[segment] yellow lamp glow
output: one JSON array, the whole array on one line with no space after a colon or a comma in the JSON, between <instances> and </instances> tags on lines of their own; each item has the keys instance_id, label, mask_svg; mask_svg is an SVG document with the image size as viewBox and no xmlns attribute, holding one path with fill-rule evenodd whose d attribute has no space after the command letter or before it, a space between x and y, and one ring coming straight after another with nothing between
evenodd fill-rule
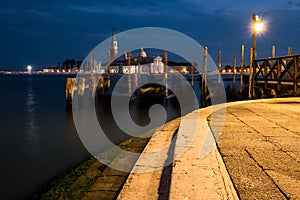
<instances>
[{"instance_id":1,"label":"yellow lamp glow","mask_svg":"<svg viewBox=\"0 0 300 200\"><path fill-rule=\"evenodd\" d=\"M252 31L254 31L256 33L261 33L265 31L265 22L261 20L259 16L255 14L253 17L252 26Z\"/></svg>"},{"instance_id":2,"label":"yellow lamp glow","mask_svg":"<svg viewBox=\"0 0 300 200\"><path fill-rule=\"evenodd\" d=\"M254 30L257 32L261 32L263 29L263 23L261 22L256 22L254 25Z\"/></svg>"}]
</instances>

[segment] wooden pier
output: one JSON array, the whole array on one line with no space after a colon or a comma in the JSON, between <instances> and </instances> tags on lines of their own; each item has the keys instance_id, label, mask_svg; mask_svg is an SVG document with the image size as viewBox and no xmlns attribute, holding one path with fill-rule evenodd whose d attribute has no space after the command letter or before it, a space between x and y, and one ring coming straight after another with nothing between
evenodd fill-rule
<instances>
[{"instance_id":1,"label":"wooden pier","mask_svg":"<svg viewBox=\"0 0 300 200\"><path fill-rule=\"evenodd\" d=\"M274 97L291 96L299 96L300 92L300 72L300 54L295 55L291 55L272 58L268 58L253 60L252 80L252 84L250 86L251 93L250 97L253 98Z\"/></svg>"}]
</instances>

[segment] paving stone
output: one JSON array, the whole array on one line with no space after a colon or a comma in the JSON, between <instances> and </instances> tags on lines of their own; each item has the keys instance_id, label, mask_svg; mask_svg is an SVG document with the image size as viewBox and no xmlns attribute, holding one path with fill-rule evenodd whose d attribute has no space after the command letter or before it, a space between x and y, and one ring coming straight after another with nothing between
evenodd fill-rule
<instances>
[{"instance_id":1,"label":"paving stone","mask_svg":"<svg viewBox=\"0 0 300 200\"><path fill-rule=\"evenodd\" d=\"M217 143L227 169L233 181L235 187L241 199L299 199L300 193L299 185L300 177L300 167L299 162L300 156L300 142L299 133L300 129L298 121L300 116L300 107L299 109L300 98L263 100L251 104L246 102L234 103L227 107L227 113L233 113L236 118L240 119L242 123L246 125L239 132L233 122L225 120L225 124L230 124L224 127L220 138ZM290 101L299 103L285 104ZM246 134L248 129L251 134Z\"/></svg>"},{"instance_id":2,"label":"paving stone","mask_svg":"<svg viewBox=\"0 0 300 200\"><path fill-rule=\"evenodd\" d=\"M296 177L292 177L288 175L287 174L272 170L266 170L267 174L271 177L286 195L288 198L293 199L300 199L300 176Z\"/></svg>"},{"instance_id":3,"label":"paving stone","mask_svg":"<svg viewBox=\"0 0 300 200\"><path fill-rule=\"evenodd\" d=\"M157 131L151 139L141 155L149 153L154 157L140 156L127 179L118 197L119 200L128 199L143 199L147 200L156 199L239 199L300 199L300 168L299 163L300 158L299 149L300 128L298 121L300 114L300 98L290 98L288 99L275 99L227 103L227 110L215 111L212 117L208 117L214 109L210 107L194 111L186 116L168 123ZM106 169L107 176L100 177L83 199L115 199L114 194L119 188L114 186L122 184L120 177L124 179L126 175L110 169ZM172 134L180 124L181 127L177 133L173 164L169 167L163 167L166 160L169 156L169 150L172 139ZM153 153L162 148L167 149L158 154ZM216 146L213 135L218 138ZM212 128L207 127L207 123L211 123ZM120 165L125 159L119 159ZM161 163L161 167L157 167L157 163ZM137 144L138 149L143 147ZM199 156L204 152L204 157ZM132 148L129 144L126 148Z\"/></svg>"}]
</instances>

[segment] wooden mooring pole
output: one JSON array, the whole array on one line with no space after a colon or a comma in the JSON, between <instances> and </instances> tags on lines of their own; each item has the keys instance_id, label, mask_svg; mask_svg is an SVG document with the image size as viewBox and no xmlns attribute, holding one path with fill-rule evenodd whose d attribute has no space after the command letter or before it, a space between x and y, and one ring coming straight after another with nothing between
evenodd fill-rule
<instances>
[{"instance_id":1,"label":"wooden mooring pole","mask_svg":"<svg viewBox=\"0 0 300 200\"><path fill-rule=\"evenodd\" d=\"M276 47L274 44L272 47L272 53L271 57L274 58L275 58L276 52ZM274 66L275 61L273 60L271 60L271 65ZM271 77L274 78L275 78L275 73L271 73Z\"/></svg>"},{"instance_id":2,"label":"wooden mooring pole","mask_svg":"<svg viewBox=\"0 0 300 200\"><path fill-rule=\"evenodd\" d=\"M104 83L104 76L100 76L99 79L98 83L97 84L97 88L99 93L103 93Z\"/></svg>"},{"instance_id":3,"label":"wooden mooring pole","mask_svg":"<svg viewBox=\"0 0 300 200\"><path fill-rule=\"evenodd\" d=\"M294 65L293 72L294 72L293 85L294 86L293 89L293 95L296 96L297 96L298 80L297 81L298 77L298 73L299 75L298 69L299 71L298 62L298 61L296 57L293 58Z\"/></svg>"},{"instance_id":4,"label":"wooden mooring pole","mask_svg":"<svg viewBox=\"0 0 300 200\"><path fill-rule=\"evenodd\" d=\"M292 54L292 47L288 47L288 56L291 56Z\"/></svg>"},{"instance_id":5,"label":"wooden mooring pole","mask_svg":"<svg viewBox=\"0 0 300 200\"><path fill-rule=\"evenodd\" d=\"M249 68L250 66L249 79L249 92L248 96L250 100L251 99L253 98L253 88L252 86L253 82L252 84L253 80L253 48L250 48L250 61L249 66L250 64Z\"/></svg>"},{"instance_id":6,"label":"wooden mooring pole","mask_svg":"<svg viewBox=\"0 0 300 200\"><path fill-rule=\"evenodd\" d=\"M208 80L206 80L207 64L207 63L208 47L204 47L203 63L202 72L202 89L201 87L202 95L202 105L205 106L206 102L207 92L206 85L206 81Z\"/></svg>"},{"instance_id":7,"label":"wooden mooring pole","mask_svg":"<svg viewBox=\"0 0 300 200\"><path fill-rule=\"evenodd\" d=\"M240 89L241 99L243 96L243 80L244 64L244 45L242 45L241 50L241 55L240 70Z\"/></svg>"},{"instance_id":8,"label":"wooden mooring pole","mask_svg":"<svg viewBox=\"0 0 300 200\"><path fill-rule=\"evenodd\" d=\"M76 78L66 78L66 91L65 89L66 97L66 107L67 109L71 109L72 107L73 98L74 90L74 86Z\"/></svg>"},{"instance_id":9,"label":"wooden mooring pole","mask_svg":"<svg viewBox=\"0 0 300 200\"><path fill-rule=\"evenodd\" d=\"M192 84L191 82L192 86L193 88L194 86L194 72L195 66L194 68L195 64L193 61L191 64L191 70L192 80Z\"/></svg>"},{"instance_id":10,"label":"wooden mooring pole","mask_svg":"<svg viewBox=\"0 0 300 200\"><path fill-rule=\"evenodd\" d=\"M93 75L94 70L93 65L93 51L94 50L90 49L90 70Z\"/></svg>"},{"instance_id":11,"label":"wooden mooring pole","mask_svg":"<svg viewBox=\"0 0 300 200\"><path fill-rule=\"evenodd\" d=\"M168 64L167 51L164 50L163 52L164 62L164 76L165 92L165 97L168 97Z\"/></svg>"},{"instance_id":12,"label":"wooden mooring pole","mask_svg":"<svg viewBox=\"0 0 300 200\"><path fill-rule=\"evenodd\" d=\"M276 48L274 44L272 47L272 58L276 58L275 57ZM272 67L274 64L274 60L272 60Z\"/></svg>"},{"instance_id":13,"label":"wooden mooring pole","mask_svg":"<svg viewBox=\"0 0 300 200\"><path fill-rule=\"evenodd\" d=\"M128 74L128 92L129 96L131 96L132 90L131 75L131 58L129 58L128 61L127 65L128 63L128 71L129 69Z\"/></svg>"},{"instance_id":14,"label":"wooden mooring pole","mask_svg":"<svg viewBox=\"0 0 300 200\"><path fill-rule=\"evenodd\" d=\"M233 72L232 76L233 74L232 85L232 91L233 95L235 95L235 91L236 79L236 74L237 60L236 56L234 56L233 68Z\"/></svg>"},{"instance_id":15,"label":"wooden mooring pole","mask_svg":"<svg viewBox=\"0 0 300 200\"><path fill-rule=\"evenodd\" d=\"M220 49L218 52L218 83L221 83L221 61L222 53Z\"/></svg>"}]
</instances>

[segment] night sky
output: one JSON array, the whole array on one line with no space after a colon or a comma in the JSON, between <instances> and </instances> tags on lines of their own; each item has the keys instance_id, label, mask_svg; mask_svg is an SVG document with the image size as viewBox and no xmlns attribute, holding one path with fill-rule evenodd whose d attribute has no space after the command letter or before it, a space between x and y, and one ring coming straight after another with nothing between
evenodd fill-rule
<instances>
[{"instance_id":1,"label":"night sky","mask_svg":"<svg viewBox=\"0 0 300 200\"><path fill-rule=\"evenodd\" d=\"M40 1L26 0L12 1L2 0L0 8L0 69L13 69L24 70L29 63L35 68L54 65L68 58L72 58L82 61L92 48L111 35L112 28L119 32L134 28L150 26L168 28L184 33L196 40L203 46L208 46L210 55L216 62L218 49L222 50L223 58L223 65L232 63L233 56L237 55L239 60L241 44L245 44L247 62L251 43L251 30L250 25L253 12L259 14L267 24L267 31L257 37L257 47L258 57L269 57L271 53L271 46L276 44L276 55L286 55L288 46L293 47L293 53L300 53L300 0L250 0L208 0L204 1L198 0L175 0L171 1L155 0L109 0L105 1L93 0L84 1L52 0Z\"/></svg>"}]
</instances>

